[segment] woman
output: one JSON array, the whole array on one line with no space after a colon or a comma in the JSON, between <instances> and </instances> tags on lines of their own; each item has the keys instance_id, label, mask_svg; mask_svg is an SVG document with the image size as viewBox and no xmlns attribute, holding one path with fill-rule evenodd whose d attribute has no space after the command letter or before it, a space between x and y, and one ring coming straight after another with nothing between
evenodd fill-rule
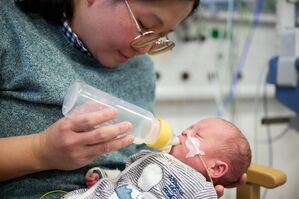
<instances>
[{"instance_id":1,"label":"woman","mask_svg":"<svg viewBox=\"0 0 299 199\"><path fill-rule=\"evenodd\" d=\"M1 112L0 125L0 171L1 177L0 196L7 198L37 198L48 191L60 189L67 191L82 188L84 175L87 170L95 165L100 165L105 168L115 168L122 169L126 158L138 150L138 146L132 145L132 137L124 134L130 129L131 124L127 122L95 129L94 126L111 119L117 114L114 110L107 110L86 115L70 120L62 117L61 110L63 98L67 89L76 79L80 79L94 86L144 108L152 111L154 98L154 73L152 63L147 56L142 54L150 53L154 54L171 49L175 44L167 38L167 34L176 28L180 22L196 9L199 3L197 0L153 0L138 0L134 1L116 0L22 0L15 3L10 0L1 0L0 5L0 82L0 108ZM220 187L220 196L224 187Z\"/></svg>"}]
</instances>

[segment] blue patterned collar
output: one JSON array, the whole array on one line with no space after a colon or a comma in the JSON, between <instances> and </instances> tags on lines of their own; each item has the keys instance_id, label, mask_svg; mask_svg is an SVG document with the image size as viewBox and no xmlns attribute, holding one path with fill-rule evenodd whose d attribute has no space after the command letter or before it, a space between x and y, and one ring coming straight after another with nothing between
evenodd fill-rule
<instances>
[{"instance_id":1,"label":"blue patterned collar","mask_svg":"<svg viewBox=\"0 0 299 199\"><path fill-rule=\"evenodd\" d=\"M72 30L67 21L67 18L64 16L63 15L62 22L62 29L65 35L71 44L77 48L82 52L89 56L91 56L91 54L87 48L74 32Z\"/></svg>"}]
</instances>

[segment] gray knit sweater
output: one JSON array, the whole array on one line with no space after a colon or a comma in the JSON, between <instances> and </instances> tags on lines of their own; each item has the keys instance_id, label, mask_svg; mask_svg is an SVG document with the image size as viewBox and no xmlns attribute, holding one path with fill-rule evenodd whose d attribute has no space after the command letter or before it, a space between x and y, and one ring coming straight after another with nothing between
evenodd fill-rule
<instances>
[{"instance_id":1,"label":"gray knit sweater","mask_svg":"<svg viewBox=\"0 0 299 199\"><path fill-rule=\"evenodd\" d=\"M91 85L144 108L152 111L154 96L154 74L152 62L147 56L139 56L113 69L106 68L93 58L84 54L70 44L62 31L60 26L46 21L38 16L25 14L16 7L13 0L0 0L0 137L23 135L40 132L62 117L61 109L64 96L68 87L77 79L83 80ZM48 171L25 176L0 184L0 198L38 198L43 194L49 191L59 189L68 191L84 187L84 174L89 168L100 165L111 168L115 167L119 168L124 167L124 162L129 155L136 152L138 146L132 145L122 150L104 155L86 167L73 171ZM56 199L59 195L52 195Z\"/></svg>"}]
</instances>

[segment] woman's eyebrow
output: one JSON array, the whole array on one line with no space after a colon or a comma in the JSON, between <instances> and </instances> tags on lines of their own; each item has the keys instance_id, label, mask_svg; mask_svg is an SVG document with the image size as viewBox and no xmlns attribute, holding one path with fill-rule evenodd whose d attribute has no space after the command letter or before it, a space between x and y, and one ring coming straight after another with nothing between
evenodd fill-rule
<instances>
[{"instance_id":1,"label":"woman's eyebrow","mask_svg":"<svg viewBox=\"0 0 299 199\"><path fill-rule=\"evenodd\" d=\"M154 22L160 25L164 25L165 24L161 18L157 15L153 13L151 13L150 12L149 17L153 17L156 22ZM171 29L166 32L173 32L174 30L175 29Z\"/></svg>"}]
</instances>

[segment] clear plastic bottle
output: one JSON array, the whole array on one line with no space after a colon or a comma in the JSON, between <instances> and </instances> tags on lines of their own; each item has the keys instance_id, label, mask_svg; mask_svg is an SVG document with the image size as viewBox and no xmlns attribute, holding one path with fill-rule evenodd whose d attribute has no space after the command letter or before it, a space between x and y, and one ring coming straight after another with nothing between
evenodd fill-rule
<instances>
[{"instance_id":1,"label":"clear plastic bottle","mask_svg":"<svg viewBox=\"0 0 299 199\"><path fill-rule=\"evenodd\" d=\"M81 81L76 81L69 89L65 97L63 104L62 111L65 116L70 118L74 115L82 114L87 113L98 111L107 108L115 108L118 110L117 115L114 119L101 124L96 127L118 123L124 121L128 121L132 123L132 128L128 133L134 136L134 144L140 144L144 143L151 147L161 150L168 146L178 144L179 140L175 134L173 134L170 126L167 122L160 118L155 118L152 113L146 110L139 107L109 94L91 86Z\"/></svg>"}]
</instances>

